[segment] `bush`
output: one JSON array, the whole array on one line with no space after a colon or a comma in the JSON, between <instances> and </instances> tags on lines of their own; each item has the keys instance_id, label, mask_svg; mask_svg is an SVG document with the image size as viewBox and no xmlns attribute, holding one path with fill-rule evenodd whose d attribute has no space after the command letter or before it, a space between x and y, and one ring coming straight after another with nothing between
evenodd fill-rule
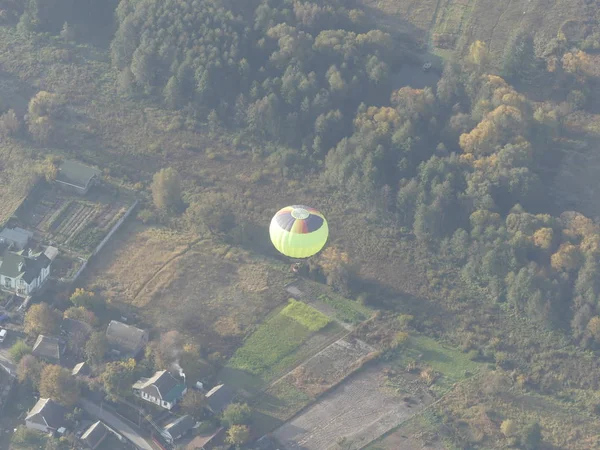
<instances>
[{"instance_id":1,"label":"bush","mask_svg":"<svg viewBox=\"0 0 600 450\"><path fill-rule=\"evenodd\" d=\"M541 427L536 421L524 427L521 433L521 443L524 449L529 450L535 450L539 449L542 440Z\"/></svg>"},{"instance_id":2,"label":"bush","mask_svg":"<svg viewBox=\"0 0 600 450\"><path fill-rule=\"evenodd\" d=\"M31 353L32 349L22 340L18 340L10 349L10 353L11 357L16 364L26 355Z\"/></svg>"},{"instance_id":3,"label":"bush","mask_svg":"<svg viewBox=\"0 0 600 450\"><path fill-rule=\"evenodd\" d=\"M568 94L567 99L568 104L575 110L580 110L585 108L587 102L587 98L583 92L579 90L573 90Z\"/></svg>"},{"instance_id":4,"label":"bush","mask_svg":"<svg viewBox=\"0 0 600 450\"><path fill-rule=\"evenodd\" d=\"M227 427L230 427L236 425L243 425L248 423L250 419L251 411L250 407L246 404L233 403L227 407L223 413L222 424Z\"/></svg>"},{"instance_id":5,"label":"bush","mask_svg":"<svg viewBox=\"0 0 600 450\"><path fill-rule=\"evenodd\" d=\"M516 432L516 425L513 420L507 419L502 422L501 427L501 431L505 437L509 437L513 436Z\"/></svg>"},{"instance_id":6,"label":"bush","mask_svg":"<svg viewBox=\"0 0 600 450\"><path fill-rule=\"evenodd\" d=\"M141 210L137 213L137 217L142 223L147 224L151 224L155 222L156 221L156 217L154 213L151 210L146 208Z\"/></svg>"},{"instance_id":7,"label":"bush","mask_svg":"<svg viewBox=\"0 0 600 450\"><path fill-rule=\"evenodd\" d=\"M467 355L471 361L477 361L480 359L481 355L480 351L478 350L470 350L467 354Z\"/></svg>"}]
</instances>

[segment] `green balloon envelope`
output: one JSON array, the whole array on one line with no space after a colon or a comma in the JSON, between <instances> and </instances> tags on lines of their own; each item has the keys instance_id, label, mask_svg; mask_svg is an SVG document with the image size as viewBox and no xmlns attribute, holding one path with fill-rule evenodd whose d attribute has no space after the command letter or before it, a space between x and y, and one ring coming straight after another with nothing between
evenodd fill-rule
<instances>
[{"instance_id":1,"label":"green balloon envelope","mask_svg":"<svg viewBox=\"0 0 600 450\"><path fill-rule=\"evenodd\" d=\"M281 209L272 218L269 231L271 240L276 249L284 255L293 258L307 258L316 254L323 248L327 241L329 232L327 222L324 216L318 211L310 207L299 205L293 205Z\"/></svg>"}]
</instances>

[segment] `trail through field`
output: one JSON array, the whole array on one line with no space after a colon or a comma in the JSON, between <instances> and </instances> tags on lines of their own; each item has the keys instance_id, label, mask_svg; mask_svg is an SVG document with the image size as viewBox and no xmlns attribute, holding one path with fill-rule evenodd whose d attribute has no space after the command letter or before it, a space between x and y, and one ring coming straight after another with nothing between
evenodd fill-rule
<instances>
[{"instance_id":1,"label":"trail through field","mask_svg":"<svg viewBox=\"0 0 600 450\"><path fill-rule=\"evenodd\" d=\"M145 281L142 284L135 293L133 297L132 303L136 304L137 299L152 282L154 280L159 276L161 272L173 262L177 259L180 258L190 251L194 246L201 242L205 240L204 238L197 238L197 239L188 244L185 249L175 254L165 262Z\"/></svg>"},{"instance_id":2,"label":"trail through field","mask_svg":"<svg viewBox=\"0 0 600 450\"><path fill-rule=\"evenodd\" d=\"M491 29L488 43L488 48L490 47L493 41L494 33L496 29L501 22L503 18L509 10L511 6L512 2L512 0L508 0L508 1L504 10L498 17L497 21Z\"/></svg>"}]
</instances>

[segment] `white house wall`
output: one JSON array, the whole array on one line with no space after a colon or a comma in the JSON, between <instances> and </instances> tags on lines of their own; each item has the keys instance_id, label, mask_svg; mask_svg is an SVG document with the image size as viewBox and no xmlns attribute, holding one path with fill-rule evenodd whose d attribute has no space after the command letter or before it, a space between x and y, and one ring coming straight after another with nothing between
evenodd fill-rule
<instances>
[{"instance_id":1,"label":"white house wall","mask_svg":"<svg viewBox=\"0 0 600 450\"><path fill-rule=\"evenodd\" d=\"M0 289L6 290L17 291L17 289L22 289L22 293L29 294L41 287L47 278L50 272L50 264L48 267L41 270L40 275L36 278L29 284L25 283L22 279L18 278L10 278L0 274ZM7 279L10 280L9 287L6 285Z\"/></svg>"},{"instance_id":2,"label":"white house wall","mask_svg":"<svg viewBox=\"0 0 600 450\"><path fill-rule=\"evenodd\" d=\"M47 427L45 425L41 425L37 423L29 421L26 421L26 428L41 431L45 433L49 431Z\"/></svg>"}]
</instances>

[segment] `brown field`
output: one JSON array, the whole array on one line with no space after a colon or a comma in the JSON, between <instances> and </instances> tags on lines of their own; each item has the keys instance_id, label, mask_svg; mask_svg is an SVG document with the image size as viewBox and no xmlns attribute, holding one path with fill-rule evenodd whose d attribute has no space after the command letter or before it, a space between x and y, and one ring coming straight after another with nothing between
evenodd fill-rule
<instances>
[{"instance_id":1,"label":"brown field","mask_svg":"<svg viewBox=\"0 0 600 450\"><path fill-rule=\"evenodd\" d=\"M89 288L99 290L107 297L129 310L135 309L146 324L150 324L162 331L176 329L226 355L233 351L249 326L262 320L271 309L287 299L282 288L286 274L260 260L254 259L245 252L192 236L132 223L125 226L104 249L89 270L85 284Z\"/></svg>"},{"instance_id":2,"label":"brown field","mask_svg":"<svg viewBox=\"0 0 600 450\"><path fill-rule=\"evenodd\" d=\"M273 434L288 450L326 450L336 448L336 443L343 437L357 445L362 446L367 444L398 425L412 416L430 402L430 397L416 404L409 405L393 392L385 388L385 378L379 365L362 371L334 389L319 401L279 428Z\"/></svg>"},{"instance_id":3,"label":"brown field","mask_svg":"<svg viewBox=\"0 0 600 450\"><path fill-rule=\"evenodd\" d=\"M359 367L375 352L374 348L360 340L349 337L338 340L315 355L284 377L281 381L293 385L300 391L314 398L342 380Z\"/></svg>"}]
</instances>

